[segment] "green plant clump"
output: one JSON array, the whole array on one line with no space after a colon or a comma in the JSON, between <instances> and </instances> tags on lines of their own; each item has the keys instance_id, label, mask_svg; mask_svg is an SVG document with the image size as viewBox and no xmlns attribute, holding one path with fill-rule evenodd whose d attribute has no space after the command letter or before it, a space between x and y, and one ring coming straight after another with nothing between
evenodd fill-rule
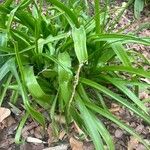
<instances>
[{"instance_id":1,"label":"green plant clump","mask_svg":"<svg viewBox=\"0 0 150 150\"><path fill-rule=\"evenodd\" d=\"M135 137L149 149L149 144L140 135L110 112L108 104L114 102L125 107L148 124L150 124L150 116L147 108L138 97L138 89L141 87L149 87L149 84L142 82L139 78L150 78L150 72L144 70L141 68L134 67L136 63L131 52L126 49L126 44L132 43L136 43L150 46L150 38L146 37L142 38L115 32L113 30L119 19L110 20L109 11L109 0L106 1L102 8L98 0L95 0L92 6L85 0L64 0L63 2L56 0L36 1L38 0L22 0L17 4L12 0L8 0L0 4L0 56L1 64L0 71L0 105L3 104L7 90L11 90L10 103L16 106L20 100L18 97L21 96L26 113L19 125L15 139L17 144L20 142L21 130L29 116L30 116L38 122L44 127L47 119L42 113L37 110L41 107L49 113L52 122L53 128L55 132L59 131L55 117L57 115L65 116L66 126L68 128L70 123L75 122L83 131L85 135L89 135L93 142L96 150L102 150L106 147L110 150L116 150L111 136L101 119L105 118L117 124L119 127ZM91 6L94 10L91 14Z\"/></svg>"}]
</instances>

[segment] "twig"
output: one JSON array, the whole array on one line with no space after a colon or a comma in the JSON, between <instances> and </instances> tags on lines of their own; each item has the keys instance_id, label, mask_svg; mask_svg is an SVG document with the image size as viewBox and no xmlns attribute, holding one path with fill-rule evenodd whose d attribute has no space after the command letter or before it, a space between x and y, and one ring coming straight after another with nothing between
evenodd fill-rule
<instances>
[{"instance_id":1,"label":"twig","mask_svg":"<svg viewBox=\"0 0 150 150\"><path fill-rule=\"evenodd\" d=\"M69 110L74 97L77 85L78 85L80 72L83 65L83 63L79 64L79 66L77 72L75 76L74 83L73 81L74 85L73 83L73 89L69 102L68 110Z\"/></svg>"}]
</instances>

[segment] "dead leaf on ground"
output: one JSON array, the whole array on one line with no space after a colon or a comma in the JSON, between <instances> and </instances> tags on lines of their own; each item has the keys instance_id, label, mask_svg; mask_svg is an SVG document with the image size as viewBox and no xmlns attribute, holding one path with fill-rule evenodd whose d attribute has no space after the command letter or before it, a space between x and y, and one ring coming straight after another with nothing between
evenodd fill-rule
<instances>
[{"instance_id":1,"label":"dead leaf on ground","mask_svg":"<svg viewBox=\"0 0 150 150\"><path fill-rule=\"evenodd\" d=\"M85 142L87 143L84 143L83 148L83 150L94 150L95 149L93 143L89 142Z\"/></svg>"},{"instance_id":2,"label":"dead leaf on ground","mask_svg":"<svg viewBox=\"0 0 150 150\"><path fill-rule=\"evenodd\" d=\"M66 122L65 117L61 115L55 115L54 117L56 122L59 122L61 124L65 124Z\"/></svg>"},{"instance_id":3,"label":"dead leaf on ground","mask_svg":"<svg viewBox=\"0 0 150 150\"><path fill-rule=\"evenodd\" d=\"M68 148L68 144L63 144L58 146L52 147L51 147L43 149L44 150L67 150Z\"/></svg>"},{"instance_id":4,"label":"dead leaf on ground","mask_svg":"<svg viewBox=\"0 0 150 150\"><path fill-rule=\"evenodd\" d=\"M121 138L123 134L123 131L119 129L118 128L115 132L115 137L117 138Z\"/></svg>"},{"instance_id":5,"label":"dead leaf on ground","mask_svg":"<svg viewBox=\"0 0 150 150\"><path fill-rule=\"evenodd\" d=\"M11 114L11 112L8 108L0 107L0 123Z\"/></svg>"},{"instance_id":6,"label":"dead leaf on ground","mask_svg":"<svg viewBox=\"0 0 150 150\"><path fill-rule=\"evenodd\" d=\"M118 112L119 112L120 108L121 107L115 107L117 108L112 108L108 110L113 113Z\"/></svg>"},{"instance_id":7,"label":"dead leaf on ground","mask_svg":"<svg viewBox=\"0 0 150 150\"><path fill-rule=\"evenodd\" d=\"M83 150L83 142L79 141L72 137L71 137L69 141L71 146L72 150Z\"/></svg>"},{"instance_id":8,"label":"dead leaf on ground","mask_svg":"<svg viewBox=\"0 0 150 150\"><path fill-rule=\"evenodd\" d=\"M7 149L11 146L10 145L14 143L14 138L8 138L10 139L6 139L0 142L0 150L2 148Z\"/></svg>"},{"instance_id":9,"label":"dead leaf on ground","mask_svg":"<svg viewBox=\"0 0 150 150\"><path fill-rule=\"evenodd\" d=\"M145 78L141 78L141 80L146 82L146 83L150 84L150 79Z\"/></svg>"},{"instance_id":10,"label":"dead leaf on ground","mask_svg":"<svg viewBox=\"0 0 150 150\"><path fill-rule=\"evenodd\" d=\"M137 138L133 137L130 137L130 141L128 143L128 150L133 150L137 147L139 142Z\"/></svg>"},{"instance_id":11,"label":"dead leaf on ground","mask_svg":"<svg viewBox=\"0 0 150 150\"><path fill-rule=\"evenodd\" d=\"M33 121L34 122L32 122L28 124L23 128L22 133L23 134L28 131L28 132L34 128L38 127L38 124L37 123Z\"/></svg>"},{"instance_id":12,"label":"dead leaf on ground","mask_svg":"<svg viewBox=\"0 0 150 150\"><path fill-rule=\"evenodd\" d=\"M77 124L75 121L74 124L76 130L79 134L80 135L84 134L84 133Z\"/></svg>"},{"instance_id":13,"label":"dead leaf on ground","mask_svg":"<svg viewBox=\"0 0 150 150\"><path fill-rule=\"evenodd\" d=\"M42 139L42 138L44 134L44 132L42 126L39 126L35 128L34 131L34 136L37 138Z\"/></svg>"},{"instance_id":14,"label":"dead leaf on ground","mask_svg":"<svg viewBox=\"0 0 150 150\"><path fill-rule=\"evenodd\" d=\"M67 131L63 130L59 133L59 139L62 140L63 140L66 134L66 132Z\"/></svg>"},{"instance_id":15,"label":"dead leaf on ground","mask_svg":"<svg viewBox=\"0 0 150 150\"><path fill-rule=\"evenodd\" d=\"M141 100L149 98L149 94L147 92L143 91L144 92L140 92L139 95L140 99L143 99Z\"/></svg>"},{"instance_id":16,"label":"dead leaf on ground","mask_svg":"<svg viewBox=\"0 0 150 150\"><path fill-rule=\"evenodd\" d=\"M16 123L16 121L12 116L8 116L4 121L5 122L7 127L9 127L14 124Z\"/></svg>"},{"instance_id":17,"label":"dead leaf on ground","mask_svg":"<svg viewBox=\"0 0 150 150\"><path fill-rule=\"evenodd\" d=\"M43 143L45 144L46 142L41 140L37 138L31 137L27 137L26 141L30 143L40 143L38 144Z\"/></svg>"},{"instance_id":18,"label":"dead leaf on ground","mask_svg":"<svg viewBox=\"0 0 150 150\"><path fill-rule=\"evenodd\" d=\"M58 140L54 135L53 129L52 128L52 124L49 124L47 129L48 139L48 145L50 146L53 142L57 142Z\"/></svg>"},{"instance_id":19,"label":"dead leaf on ground","mask_svg":"<svg viewBox=\"0 0 150 150\"><path fill-rule=\"evenodd\" d=\"M28 143L24 142L24 143L20 145L20 149L18 150L43 150L44 148L44 144L43 143L39 144Z\"/></svg>"},{"instance_id":20,"label":"dead leaf on ground","mask_svg":"<svg viewBox=\"0 0 150 150\"><path fill-rule=\"evenodd\" d=\"M3 129L11 126L16 123L16 120L11 116L8 117L1 122L0 125L0 129Z\"/></svg>"}]
</instances>

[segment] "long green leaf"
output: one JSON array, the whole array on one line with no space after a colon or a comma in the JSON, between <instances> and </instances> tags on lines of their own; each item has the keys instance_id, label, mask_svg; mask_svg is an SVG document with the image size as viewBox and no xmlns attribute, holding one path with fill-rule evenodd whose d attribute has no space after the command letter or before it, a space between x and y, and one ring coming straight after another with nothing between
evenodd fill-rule
<instances>
[{"instance_id":1,"label":"long green leaf","mask_svg":"<svg viewBox=\"0 0 150 150\"><path fill-rule=\"evenodd\" d=\"M42 114L37 111L32 107L31 106L29 102L29 99L26 91L25 84L25 80L23 71L23 67L21 59L19 54L18 47L17 43L14 42L14 44L16 56L17 61L21 75L22 81L24 83L21 83L20 77L19 77L15 63L15 61L12 65L11 63L11 71L15 77L17 81L19 86L19 90L21 91L21 94L25 107L31 116L36 120L44 127L45 125L45 120Z\"/></svg>"},{"instance_id":2,"label":"long green leaf","mask_svg":"<svg viewBox=\"0 0 150 150\"><path fill-rule=\"evenodd\" d=\"M140 14L141 12L144 8L144 0L135 0L134 5L134 12L135 18L139 19L140 18Z\"/></svg>"},{"instance_id":3,"label":"long green leaf","mask_svg":"<svg viewBox=\"0 0 150 150\"><path fill-rule=\"evenodd\" d=\"M127 125L123 123L123 122L118 119L108 111L105 110L97 106L92 103L89 103L85 102L85 105L89 107L89 108L97 113L98 113L103 116L107 118L115 123L121 128L128 132L129 133L134 136L142 143L149 149L149 146L148 145L140 135L133 130L135 129L133 129Z\"/></svg>"},{"instance_id":4,"label":"long green leaf","mask_svg":"<svg viewBox=\"0 0 150 150\"><path fill-rule=\"evenodd\" d=\"M131 64L130 59L125 50L121 43L117 43L119 42L111 44L111 46L114 51L125 67L126 66L131 66Z\"/></svg>"},{"instance_id":5,"label":"long green leaf","mask_svg":"<svg viewBox=\"0 0 150 150\"><path fill-rule=\"evenodd\" d=\"M71 84L71 80L73 76L73 75L70 69L71 69L71 59L68 53L66 52L62 53L59 53L58 57L58 61L67 69L62 68L59 64L58 67L58 77L60 88L60 92L62 97L66 103L68 102L71 95L71 88L70 90Z\"/></svg>"},{"instance_id":6,"label":"long green leaf","mask_svg":"<svg viewBox=\"0 0 150 150\"><path fill-rule=\"evenodd\" d=\"M113 84L124 93L125 93L125 95L129 97L137 106L140 106L138 107L142 109L141 110L145 111L148 115L148 110L142 102L142 101L139 100L139 99L134 93L121 83L116 80L112 78L107 77L105 76L104 78Z\"/></svg>"},{"instance_id":7,"label":"long green leaf","mask_svg":"<svg viewBox=\"0 0 150 150\"><path fill-rule=\"evenodd\" d=\"M97 125L95 121L91 115L91 114L86 107L82 101L79 95L76 94L76 102L78 106L83 119L86 127L88 129L88 133L89 132L95 146L96 150L104 150L103 144L102 140L98 131Z\"/></svg>"},{"instance_id":8,"label":"long green leaf","mask_svg":"<svg viewBox=\"0 0 150 150\"><path fill-rule=\"evenodd\" d=\"M135 42L133 43L143 44L149 46L150 44L150 38L143 38L145 37L141 38L130 35L118 34L102 34L100 35L91 35L88 40L90 41L88 42L92 41L95 42L100 41L115 42L129 43L133 42L131 43Z\"/></svg>"},{"instance_id":9,"label":"long green leaf","mask_svg":"<svg viewBox=\"0 0 150 150\"><path fill-rule=\"evenodd\" d=\"M133 68L133 67L119 66L104 66L106 67L102 67L97 70L102 71L120 71L127 72L141 76L148 78L150 78L150 72L146 71L142 69Z\"/></svg>"},{"instance_id":10,"label":"long green leaf","mask_svg":"<svg viewBox=\"0 0 150 150\"><path fill-rule=\"evenodd\" d=\"M100 120L96 118L96 116L91 114L93 119L94 121L95 119L95 122L97 125L98 130L100 134L104 140L107 145L108 149L111 150L115 150L115 148L112 138L110 134L104 125Z\"/></svg>"},{"instance_id":11,"label":"long green leaf","mask_svg":"<svg viewBox=\"0 0 150 150\"><path fill-rule=\"evenodd\" d=\"M97 124L97 129L100 134L105 141L107 145L109 150L114 150L114 148L115 150L114 145L112 141L112 138L108 131L100 120L96 118L96 116L91 113L90 114L91 116L94 121L92 122L95 122L96 126ZM83 89L78 91L80 91L80 96L83 96L79 98L77 95L77 100L80 101L81 101L81 98L85 100L84 101L90 102L89 97L88 99L86 92L85 94L85 90L82 94ZM81 87L82 89L82 86ZM85 97L87 98L84 98Z\"/></svg>"},{"instance_id":12,"label":"long green leaf","mask_svg":"<svg viewBox=\"0 0 150 150\"><path fill-rule=\"evenodd\" d=\"M10 74L6 82L3 90L1 94L0 95L0 107L2 105L4 98L6 95L7 90L10 83L12 79L12 74Z\"/></svg>"},{"instance_id":13,"label":"long green leaf","mask_svg":"<svg viewBox=\"0 0 150 150\"><path fill-rule=\"evenodd\" d=\"M66 34L61 34L57 36L54 37L50 36L43 40L40 40L40 42L38 44L39 47L45 46L44 45L49 43L52 42L63 39L63 38L67 38L70 34L64 33ZM35 48L37 46L33 45L31 46L30 46L20 51L19 50L19 54L21 54L29 51ZM12 56L10 55L15 55L15 53L8 53L10 54L5 54L0 56L10 56L8 55Z\"/></svg>"},{"instance_id":14,"label":"long green leaf","mask_svg":"<svg viewBox=\"0 0 150 150\"><path fill-rule=\"evenodd\" d=\"M34 98L37 99L37 102L42 105L42 106L47 108L51 102L52 98L50 95L46 94L40 86L36 79L36 76L34 74L33 67L29 66L25 66L23 72L24 72L25 80L27 86L29 91Z\"/></svg>"},{"instance_id":15,"label":"long green leaf","mask_svg":"<svg viewBox=\"0 0 150 150\"><path fill-rule=\"evenodd\" d=\"M88 55L86 45L86 34L85 30L83 26L82 26L79 28L74 27L72 30L72 35L74 43L74 47L76 55L80 64L87 62L88 58Z\"/></svg>"},{"instance_id":16,"label":"long green leaf","mask_svg":"<svg viewBox=\"0 0 150 150\"><path fill-rule=\"evenodd\" d=\"M5 63L0 69L0 81L3 79L10 70L10 67L13 61L14 61L13 57L12 59L10 59L6 62Z\"/></svg>"},{"instance_id":17,"label":"long green leaf","mask_svg":"<svg viewBox=\"0 0 150 150\"><path fill-rule=\"evenodd\" d=\"M24 116L23 116L21 121L16 132L15 136L15 140L16 144L20 144L21 143L20 139L22 132L23 126L25 125L25 121L26 123L28 116L29 118L29 114L27 111L27 114L26 112Z\"/></svg>"},{"instance_id":18,"label":"long green leaf","mask_svg":"<svg viewBox=\"0 0 150 150\"><path fill-rule=\"evenodd\" d=\"M128 108L143 119L150 124L150 119L149 115L146 114L134 106L129 103L131 102L129 102L125 99L121 97L117 94L113 92L107 88L97 83L87 79L83 78L82 77L81 82L94 88L104 93L117 101Z\"/></svg>"}]
</instances>

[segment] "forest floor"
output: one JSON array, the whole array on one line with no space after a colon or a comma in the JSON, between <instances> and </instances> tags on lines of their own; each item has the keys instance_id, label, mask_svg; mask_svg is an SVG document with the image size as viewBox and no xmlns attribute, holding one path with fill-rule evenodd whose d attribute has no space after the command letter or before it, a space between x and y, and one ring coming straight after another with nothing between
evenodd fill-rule
<instances>
[{"instance_id":1,"label":"forest floor","mask_svg":"<svg viewBox=\"0 0 150 150\"><path fill-rule=\"evenodd\" d=\"M47 127L45 131L43 131L42 127L37 123L31 119L28 119L23 129L22 134L22 139L26 139L24 143L19 145L15 144L14 139L17 128L21 119L24 114L20 107L17 111L11 107L7 104L5 104L4 107L11 108L11 114L5 119L0 123L0 150L58 150L65 150L69 149L78 150L94 150L92 143L88 138L86 140L82 141L77 140L77 134L82 131L74 124L72 124L70 131L68 136L65 130L62 130L57 138L53 135L52 130L51 124L47 122ZM104 119L104 122L109 130L114 140L116 146L116 150L146 150L144 146L140 143L139 143L137 139L131 136L119 128L114 124ZM135 115L124 108L112 102L110 109L110 111L114 114L119 118L135 129L139 134L143 135L145 141L150 141L150 127L146 123L134 116ZM150 29L147 28L140 31L137 30L142 24L150 22L150 12L149 8L145 8L139 20L135 20L133 14L132 10L127 10L123 16L117 27L117 29L121 28L131 23L132 25L127 28L126 32L132 32L136 30L138 36L150 36ZM140 46L137 44L132 45L127 45L131 48L140 52L150 60L150 47ZM150 92L146 89L140 89L140 94L139 92L140 99L150 99ZM1 115L2 111L0 111L0 120L2 119L2 115L6 115L4 114L6 113L4 109ZM145 103L150 109L150 101ZM121 1L117 0L118 7L120 7ZM145 65L144 68L150 68L150 66ZM49 117L48 115L45 111L45 116ZM63 127L63 117L61 123ZM146 82L150 83L147 79Z\"/></svg>"}]
</instances>

